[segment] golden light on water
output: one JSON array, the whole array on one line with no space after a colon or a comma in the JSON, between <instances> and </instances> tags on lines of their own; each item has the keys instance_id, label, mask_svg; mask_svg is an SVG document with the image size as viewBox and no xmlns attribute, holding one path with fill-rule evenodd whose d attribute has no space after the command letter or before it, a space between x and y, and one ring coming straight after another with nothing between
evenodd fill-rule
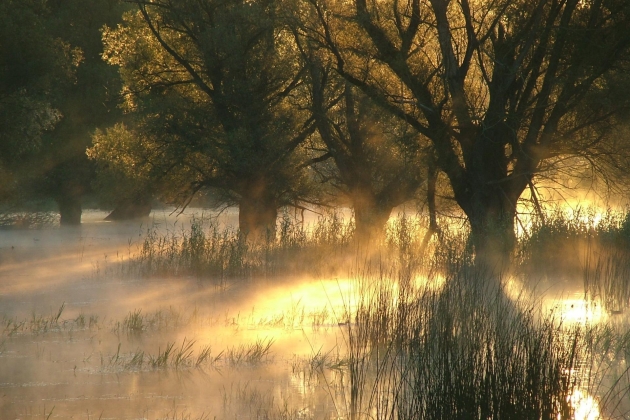
<instances>
[{"instance_id":1,"label":"golden light on water","mask_svg":"<svg viewBox=\"0 0 630 420\"><path fill-rule=\"evenodd\" d=\"M550 298L545 301L545 307L554 314L558 316L563 323L574 324L595 324L604 322L608 319L608 315L599 301L573 297L565 299L557 298Z\"/></svg>"},{"instance_id":2,"label":"golden light on water","mask_svg":"<svg viewBox=\"0 0 630 420\"><path fill-rule=\"evenodd\" d=\"M350 279L337 278L337 279L315 281L308 279L289 284L280 285L267 289L263 296L259 296L253 303L254 310L260 317L276 317L280 314L289 314L297 312L302 312L307 314L320 313L327 308L334 314L342 314L353 306L357 293L356 289L357 281Z\"/></svg>"},{"instance_id":3,"label":"golden light on water","mask_svg":"<svg viewBox=\"0 0 630 420\"><path fill-rule=\"evenodd\" d=\"M573 419L576 420L596 420L600 419L600 411L598 402L590 395L583 391L576 388L568 398L569 401L574 410ZM558 420L562 420L562 416L558 415Z\"/></svg>"},{"instance_id":4,"label":"golden light on water","mask_svg":"<svg viewBox=\"0 0 630 420\"><path fill-rule=\"evenodd\" d=\"M414 285L417 289L431 291L441 291L446 283L446 276L438 274L431 276L419 275L414 278Z\"/></svg>"}]
</instances>

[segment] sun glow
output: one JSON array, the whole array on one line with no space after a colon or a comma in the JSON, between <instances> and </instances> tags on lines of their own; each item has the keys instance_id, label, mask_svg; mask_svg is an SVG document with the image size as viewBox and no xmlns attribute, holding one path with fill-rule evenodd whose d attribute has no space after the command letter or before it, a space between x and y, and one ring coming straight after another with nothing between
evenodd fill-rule
<instances>
[{"instance_id":1,"label":"sun glow","mask_svg":"<svg viewBox=\"0 0 630 420\"><path fill-rule=\"evenodd\" d=\"M573 419L576 420L596 420L600 419L600 411L598 402L590 395L576 388L568 398L569 401L574 410ZM558 420L561 420L561 416L558 414Z\"/></svg>"},{"instance_id":2,"label":"sun glow","mask_svg":"<svg viewBox=\"0 0 630 420\"><path fill-rule=\"evenodd\" d=\"M595 324L604 322L608 319L608 315L598 300L592 300L581 298L555 299L547 299L545 303L546 308L551 312L558 315L560 319L563 323L574 324Z\"/></svg>"}]
</instances>

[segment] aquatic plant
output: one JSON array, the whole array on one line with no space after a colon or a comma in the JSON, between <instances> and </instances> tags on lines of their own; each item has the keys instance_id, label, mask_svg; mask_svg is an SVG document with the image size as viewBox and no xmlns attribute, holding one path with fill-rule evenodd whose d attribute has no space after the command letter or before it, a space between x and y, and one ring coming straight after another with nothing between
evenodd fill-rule
<instances>
[{"instance_id":1,"label":"aquatic plant","mask_svg":"<svg viewBox=\"0 0 630 420\"><path fill-rule=\"evenodd\" d=\"M514 303L499 289L481 286L489 284L483 273L468 265L463 265L450 274L443 290L416 287L403 272L395 284L380 281L383 272L363 273L356 315L344 328L347 364L337 379L336 404L339 416L351 419L438 419L455 418L478 419L545 419L572 418L578 408L577 395L591 395L595 410L609 418L625 418L630 409L626 404L630 388L630 376L624 363L630 351L630 334L616 331L612 327L564 323L560 313L542 313L537 302L523 298Z\"/></svg>"}]
</instances>

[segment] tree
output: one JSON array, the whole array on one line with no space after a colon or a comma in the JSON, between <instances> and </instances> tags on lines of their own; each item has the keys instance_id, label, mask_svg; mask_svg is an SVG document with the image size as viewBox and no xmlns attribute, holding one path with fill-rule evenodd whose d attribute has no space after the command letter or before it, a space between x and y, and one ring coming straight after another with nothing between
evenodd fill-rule
<instances>
[{"instance_id":1,"label":"tree","mask_svg":"<svg viewBox=\"0 0 630 420\"><path fill-rule=\"evenodd\" d=\"M59 92L74 81L76 66L80 60L80 53L63 40L52 36L50 29L50 15L45 2L8 0L0 3L0 167L3 179L2 198L5 200L22 193L20 181L28 172L26 164L42 147L44 133L53 129L63 117L57 102Z\"/></svg>"},{"instance_id":2,"label":"tree","mask_svg":"<svg viewBox=\"0 0 630 420\"><path fill-rule=\"evenodd\" d=\"M354 211L357 237L361 240L376 238L382 234L392 211L395 207L415 198L419 188L425 180L420 170L426 160L427 153L420 150L415 133L405 124L384 113L364 94L347 82L338 79L332 71L318 64L318 58L310 57L311 65L312 107L319 134L335 164L336 173L323 175L333 179L334 184L349 200Z\"/></svg>"},{"instance_id":3,"label":"tree","mask_svg":"<svg viewBox=\"0 0 630 420\"><path fill-rule=\"evenodd\" d=\"M3 72L0 82L0 112L3 122L1 132L3 149L0 154L4 158L5 168L11 167L13 178L12 189L27 197L53 198L58 204L62 224L79 224L81 219L81 196L89 191L93 171L85 153L94 129L119 117L111 93L120 91L116 83L117 73L100 59L102 48L100 29L103 24L118 22L122 12L119 0L102 0L87 2L76 0L48 0L46 1L4 2L0 5L2 42L0 42L0 67Z\"/></svg>"},{"instance_id":4,"label":"tree","mask_svg":"<svg viewBox=\"0 0 630 420\"><path fill-rule=\"evenodd\" d=\"M255 236L266 230L274 230L279 206L297 202L309 194L307 171L309 157L302 143L314 130L314 124L299 102L304 69L291 39L279 16L281 1L224 1L215 0L189 1L160 0L149 2L133 1L139 10L125 15L124 25L108 29L102 34L106 48L104 58L111 64L119 66L124 82L125 108L130 118L130 130L137 134L138 164L148 166L155 181L170 188L160 188L162 196L184 205L202 188L211 188L221 192L224 202L239 204L239 226L242 232ZM103 156L95 152L94 157L100 160Z\"/></svg>"},{"instance_id":5,"label":"tree","mask_svg":"<svg viewBox=\"0 0 630 420\"><path fill-rule=\"evenodd\" d=\"M116 71L102 60L103 45L101 39L101 30L104 25L113 25L120 22L123 11L129 8L118 0L101 0L86 2L82 0L47 0L47 6L51 15L51 32L65 41L81 52L81 61L77 68L74 83L65 87L57 101L63 117L54 130L44 137L44 143L36 164L41 169L34 179L38 189L37 194L51 196L58 204L62 224L74 225L81 223L82 197L91 192L91 184L94 177L93 165L86 156L86 149L91 145L91 136L95 129L111 125L121 117L121 112L117 109L120 79Z\"/></svg>"},{"instance_id":6,"label":"tree","mask_svg":"<svg viewBox=\"0 0 630 420\"><path fill-rule=\"evenodd\" d=\"M628 106L628 95L590 107L592 98L603 98L619 87L608 82L627 58L630 41L630 2L618 0L502 0L491 2L435 0L325 2L311 0L312 15L317 16L317 24L310 23L308 36L329 49L331 59L340 73L388 111L410 124L429 141L435 150L437 165L447 176L456 201L469 219L478 262L493 267L502 262L491 257L512 248L515 238L514 227L517 204L522 193L571 157L577 157L611 180L628 168L627 147L620 149L611 132L617 113Z\"/></svg>"}]
</instances>

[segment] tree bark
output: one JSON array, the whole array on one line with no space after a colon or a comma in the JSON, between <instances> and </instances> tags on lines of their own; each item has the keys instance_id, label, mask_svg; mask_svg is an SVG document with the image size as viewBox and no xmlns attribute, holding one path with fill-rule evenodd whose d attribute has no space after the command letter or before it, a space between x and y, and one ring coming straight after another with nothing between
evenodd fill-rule
<instances>
[{"instance_id":1,"label":"tree bark","mask_svg":"<svg viewBox=\"0 0 630 420\"><path fill-rule=\"evenodd\" d=\"M239 228L241 233L251 240L271 240L275 239L276 221L278 214L278 204L276 196L264 188L262 189L255 189L242 195L239 204Z\"/></svg>"},{"instance_id":2,"label":"tree bark","mask_svg":"<svg viewBox=\"0 0 630 420\"><path fill-rule=\"evenodd\" d=\"M495 277L500 277L509 266L516 241L515 227L516 205L506 198L501 190L497 188L486 188L482 194L476 194L471 205L465 205L465 211L470 223L472 238L475 254L475 265L486 274Z\"/></svg>"},{"instance_id":3,"label":"tree bark","mask_svg":"<svg viewBox=\"0 0 630 420\"><path fill-rule=\"evenodd\" d=\"M60 215L60 224L63 226L75 226L81 224L81 220L82 210L81 201L80 197L71 195L61 196L56 199Z\"/></svg>"},{"instance_id":4,"label":"tree bark","mask_svg":"<svg viewBox=\"0 0 630 420\"><path fill-rule=\"evenodd\" d=\"M427 201L429 213L429 226L422 240L420 248L420 255L424 254L431 238L435 233L439 234L440 230L437 221L436 196L438 171L434 156L430 156L428 160L427 173Z\"/></svg>"}]
</instances>

